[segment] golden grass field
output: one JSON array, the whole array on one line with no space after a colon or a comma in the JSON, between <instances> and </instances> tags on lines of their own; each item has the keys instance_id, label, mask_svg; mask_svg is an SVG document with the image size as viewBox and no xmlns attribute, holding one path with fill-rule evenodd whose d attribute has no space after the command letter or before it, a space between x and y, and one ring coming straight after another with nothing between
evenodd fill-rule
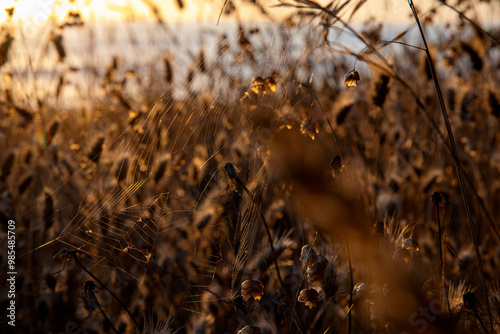
<instances>
[{"instance_id":1,"label":"golden grass field","mask_svg":"<svg viewBox=\"0 0 500 334\"><path fill-rule=\"evenodd\" d=\"M486 24L477 11L478 6L498 17L499 5L497 1L433 1L431 10L411 12L412 1L403 2L409 20L390 25L383 11L364 21L354 20L365 1L341 0L321 4L307 0L281 1L285 15L271 16L272 8L257 1L225 3L220 19L196 28L166 22L154 1L145 1L156 19L154 24L129 20L99 27L72 8L63 18L52 17L30 34L15 22L15 8L7 9L7 19L0 23L0 165L1 269L7 278L10 237L15 221L15 327L8 324L8 285L1 289L2 332L29 333L498 333L500 329L500 25ZM259 20L240 20L249 6L263 13Z\"/></svg>"}]
</instances>

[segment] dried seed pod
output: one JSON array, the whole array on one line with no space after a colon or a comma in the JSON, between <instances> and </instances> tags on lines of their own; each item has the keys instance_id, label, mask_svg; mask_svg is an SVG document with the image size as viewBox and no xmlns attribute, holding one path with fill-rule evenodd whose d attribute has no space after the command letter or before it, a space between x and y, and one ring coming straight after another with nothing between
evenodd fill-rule
<instances>
[{"instance_id":1,"label":"dried seed pod","mask_svg":"<svg viewBox=\"0 0 500 334\"><path fill-rule=\"evenodd\" d=\"M408 238L404 240L404 244L403 245L404 249L415 252L419 250L418 244L416 240L413 238Z\"/></svg>"},{"instance_id":2,"label":"dried seed pod","mask_svg":"<svg viewBox=\"0 0 500 334\"><path fill-rule=\"evenodd\" d=\"M317 260L313 265L308 268L307 273L309 281L311 285L315 285L315 284L320 282L324 279L326 270L329 263L329 262L324 256L320 254Z\"/></svg>"},{"instance_id":3,"label":"dried seed pod","mask_svg":"<svg viewBox=\"0 0 500 334\"><path fill-rule=\"evenodd\" d=\"M303 289L300 293L298 297L298 301L301 302L305 303L305 305L312 309L314 307L317 305L319 295L317 291L314 289Z\"/></svg>"},{"instance_id":4,"label":"dried seed pod","mask_svg":"<svg viewBox=\"0 0 500 334\"><path fill-rule=\"evenodd\" d=\"M364 299L367 297L368 297L369 292L368 291L368 287L366 283L360 282L354 286L353 291L354 296L355 296L358 298Z\"/></svg>"},{"instance_id":5,"label":"dried seed pod","mask_svg":"<svg viewBox=\"0 0 500 334\"><path fill-rule=\"evenodd\" d=\"M256 94L258 94L260 92L265 93L267 88L266 82L262 77L258 76L256 77L254 77L252 81L252 85L251 90Z\"/></svg>"},{"instance_id":6,"label":"dried seed pod","mask_svg":"<svg viewBox=\"0 0 500 334\"><path fill-rule=\"evenodd\" d=\"M404 261L405 263L409 263L410 259L411 258L410 253L407 249L403 248L399 248L394 252L393 257L396 261Z\"/></svg>"},{"instance_id":7,"label":"dried seed pod","mask_svg":"<svg viewBox=\"0 0 500 334\"><path fill-rule=\"evenodd\" d=\"M262 282L258 280L245 280L241 285L241 294L245 301L247 301L251 298L254 298L256 300L260 300L264 292L264 286Z\"/></svg>"},{"instance_id":8,"label":"dried seed pod","mask_svg":"<svg viewBox=\"0 0 500 334\"><path fill-rule=\"evenodd\" d=\"M317 133L319 133L319 124L316 122L312 122L312 120L310 119L304 119L301 124L300 130L301 134L309 136L312 140L314 140Z\"/></svg>"},{"instance_id":9,"label":"dried seed pod","mask_svg":"<svg viewBox=\"0 0 500 334\"><path fill-rule=\"evenodd\" d=\"M260 334L261 332L260 328L259 327L251 326L247 325L238 332L238 334Z\"/></svg>"},{"instance_id":10,"label":"dried seed pod","mask_svg":"<svg viewBox=\"0 0 500 334\"><path fill-rule=\"evenodd\" d=\"M274 78L271 76L269 77L267 77L264 79L267 87L271 92L275 93L277 90L277 85Z\"/></svg>"},{"instance_id":11,"label":"dried seed pod","mask_svg":"<svg viewBox=\"0 0 500 334\"><path fill-rule=\"evenodd\" d=\"M360 79L359 73L355 70L353 70L349 72L344 76L344 84L348 87L356 87L357 85L357 81L361 80Z\"/></svg>"},{"instance_id":12,"label":"dried seed pod","mask_svg":"<svg viewBox=\"0 0 500 334\"><path fill-rule=\"evenodd\" d=\"M306 245L302 247L301 253L300 260L302 260L306 266L307 267L309 267L313 265L318 259L317 253L316 253L312 245Z\"/></svg>"},{"instance_id":13,"label":"dried seed pod","mask_svg":"<svg viewBox=\"0 0 500 334\"><path fill-rule=\"evenodd\" d=\"M9 19L11 19L12 18L14 14L15 8L13 5L12 7L6 8L5 7L5 11Z\"/></svg>"}]
</instances>

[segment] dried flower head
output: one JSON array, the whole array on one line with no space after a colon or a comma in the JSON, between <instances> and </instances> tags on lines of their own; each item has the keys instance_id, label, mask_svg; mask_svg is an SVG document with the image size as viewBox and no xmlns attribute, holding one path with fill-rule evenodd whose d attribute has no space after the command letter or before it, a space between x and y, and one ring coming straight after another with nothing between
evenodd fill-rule
<instances>
[{"instance_id":1,"label":"dried flower head","mask_svg":"<svg viewBox=\"0 0 500 334\"><path fill-rule=\"evenodd\" d=\"M354 286L353 291L354 296L360 299L365 299L367 296L368 298L368 287L366 283L360 282Z\"/></svg>"},{"instance_id":2,"label":"dried flower head","mask_svg":"<svg viewBox=\"0 0 500 334\"><path fill-rule=\"evenodd\" d=\"M15 7L11 6L13 7L5 8L5 11L8 17L11 18L13 17L15 9Z\"/></svg>"},{"instance_id":3,"label":"dried flower head","mask_svg":"<svg viewBox=\"0 0 500 334\"><path fill-rule=\"evenodd\" d=\"M302 121L300 129L301 133L301 134L309 136L313 140L314 140L317 133L319 133L319 124L316 122L312 122L312 120L308 118Z\"/></svg>"},{"instance_id":4,"label":"dried flower head","mask_svg":"<svg viewBox=\"0 0 500 334\"><path fill-rule=\"evenodd\" d=\"M326 270L329 263L329 262L324 256L320 254L317 260L312 266L308 267L307 272L308 278L311 285L314 285L320 282L324 279Z\"/></svg>"},{"instance_id":5,"label":"dried flower head","mask_svg":"<svg viewBox=\"0 0 500 334\"><path fill-rule=\"evenodd\" d=\"M359 73L355 70L353 70L349 72L344 76L344 84L348 87L356 87L357 85L357 81L361 80L360 79Z\"/></svg>"},{"instance_id":6,"label":"dried flower head","mask_svg":"<svg viewBox=\"0 0 500 334\"><path fill-rule=\"evenodd\" d=\"M319 296L318 292L314 289L303 289L300 293L298 297L298 301L303 303L310 308L312 308L316 306L318 301Z\"/></svg>"},{"instance_id":7,"label":"dried flower head","mask_svg":"<svg viewBox=\"0 0 500 334\"><path fill-rule=\"evenodd\" d=\"M271 92L275 93L277 90L277 85L275 79L271 76L264 79L267 87Z\"/></svg>"},{"instance_id":8,"label":"dried flower head","mask_svg":"<svg viewBox=\"0 0 500 334\"><path fill-rule=\"evenodd\" d=\"M262 282L258 280L245 280L241 285L241 294L245 301L247 301L251 298L254 298L256 300L260 300L264 292L264 286Z\"/></svg>"},{"instance_id":9,"label":"dried flower head","mask_svg":"<svg viewBox=\"0 0 500 334\"><path fill-rule=\"evenodd\" d=\"M300 260L304 262L305 266L308 267L312 266L318 259L318 256L312 245L306 245L302 247L301 253Z\"/></svg>"},{"instance_id":10,"label":"dried flower head","mask_svg":"<svg viewBox=\"0 0 500 334\"><path fill-rule=\"evenodd\" d=\"M270 76L263 79L262 77L258 76L253 78L251 90L256 94L260 92L266 94L270 92L275 93L277 90L277 86L274 77Z\"/></svg>"},{"instance_id":11,"label":"dried flower head","mask_svg":"<svg viewBox=\"0 0 500 334\"><path fill-rule=\"evenodd\" d=\"M261 332L260 328L258 327L247 325L238 332L238 334L260 334Z\"/></svg>"},{"instance_id":12,"label":"dried flower head","mask_svg":"<svg viewBox=\"0 0 500 334\"><path fill-rule=\"evenodd\" d=\"M404 249L415 252L419 250L418 244L416 240L413 238L408 238L404 240L404 244L403 245Z\"/></svg>"},{"instance_id":13,"label":"dried flower head","mask_svg":"<svg viewBox=\"0 0 500 334\"><path fill-rule=\"evenodd\" d=\"M259 90L261 92L265 92L266 90L266 86L263 78L259 76L255 77L254 77L252 81L252 85L251 90L256 94L258 94Z\"/></svg>"},{"instance_id":14,"label":"dried flower head","mask_svg":"<svg viewBox=\"0 0 500 334\"><path fill-rule=\"evenodd\" d=\"M407 249L403 248L399 248L394 252L393 257L396 261L401 262L409 263L410 259L411 258L410 253Z\"/></svg>"}]
</instances>

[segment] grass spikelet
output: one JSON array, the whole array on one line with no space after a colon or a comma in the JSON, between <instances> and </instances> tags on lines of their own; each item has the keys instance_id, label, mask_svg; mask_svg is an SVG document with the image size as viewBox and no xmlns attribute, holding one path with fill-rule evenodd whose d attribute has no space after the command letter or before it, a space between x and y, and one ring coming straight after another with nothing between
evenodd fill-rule
<instances>
[{"instance_id":1,"label":"grass spikelet","mask_svg":"<svg viewBox=\"0 0 500 334\"><path fill-rule=\"evenodd\" d=\"M483 67L483 62L481 58L474 48L469 44L465 42L461 42L460 46L461 46L462 50L468 55L472 63L474 70L479 71L481 71Z\"/></svg>"},{"instance_id":2,"label":"grass spikelet","mask_svg":"<svg viewBox=\"0 0 500 334\"><path fill-rule=\"evenodd\" d=\"M172 315L169 315L166 320L162 323L162 322L158 320L156 321L154 320L152 315L148 316L150 317L145 317L144 325L142 333L145 334L174 334L179 330L173 330L172 325L174 318Z\"/></svg>"},{"instance_id":3,"label":"grass spikelet","mask_svg":"<svg viewBox=\"0 0 500 334\"><path fill-rule=\"evenodd\" d=\"M500 116L500 103L497 97L493 91L489 90L488 91L488 104L491 114L497 118L499 118Z\"/></svg>"},{"instance_id":4,"label":"grass spikelet","mask_svg":"<svg viewBox=\"0 0 500 334\"><path fill-rule=\"evenodd\" d=\"M118 165L116 170L115 173L116 180L118 183L124 180L127 176L129 168L129 162L130 162L128 157L124 157L120 162Z\"/></svg>"},{"instance_id":5,"label":"grass spikelet","mask_svg":"<svg viewBox=\"0 0 500 334\"><path fill-rule=\"evenodd\" d=\"M31 174L26 176L20 181L18 188L19 194L21 195L25 193L28 188L31 184L33 180L33 178Z\"/></svg>"},{"instance_id":6,"label":"grass spikelet","mask_svg":"<svg viewBox=\"0 0 500 334\"><path fill-rule=\"evenodd\" d=\"M389 92L389 82L390 78L386 75L382 74L376 82L375 84L374 91L372 98L372 100L373 104L379 107L382 107L384 103Z\"/></svg>"},{"instance_id":7,"label":"grass spikelet","mask_svg":"<svg viewBox=\"0 0 500 334\"><path fill-rule=\"evenodd\" d=\"M0 46L0 67L4 65L8 60L8 54L14 39L11 34L8 32L3 36L3 40Z\"/></svg>"},{"instance_id":8,"label":"grass spikelet","mask_svg":"<svg viewBox=\"0 0 500 334\"><path fill-rule=\"evenodd\" d=\"M15 11L15 7L13 6L11 7L5 8L5 11L9 19L12 19L13 16Z\"/></svg>"},{"instance_id":9,"label":"grass spikelet","mask_svg":"<svg viewBox=\"0 0 500 334\"><path fill-rule=\"evenodd\" d=\"M61 33L53 31L51 34L51 40L55 47L59 58L59 62L63 62L66 57L66 51L63 44L63 36Z\"/></svg>"},{"instance_id":10,"label":"grass spikelet","mask_svg":"<svg viewBox=\"0 0 500 334\"><path fill-rule=\"evenodd\" d=\"M166 169L168 161L168 159L163 159L159 164L154 174L153 178L156 184L157 183L158 183L160 179L164 176Z\"/></svg>"},{"instance_id":11,"label":"grass spikelet","mask_svg":"<svg viewBox=\"0 0 500 334\"><path fill-rule=\"evenodd\" d=\"M173 74L172 59L171 55L165 55L163 59L164 63L165 70L165 74L164 76L166 83L171 84L172 84L173 80Z\"/></svg>"},{"instance_id":12,"label":"grass spikelet","mask_svg":"<svg viewBox=\"0 0 500 334\"><path fill-rule=\"evenodd\" d=\"M48 230L53 225L54 221L54 215L55 213L53 195L49 192L45 192L44 197L45 195L44 205L43 216L44 226L45 230Z\"/></svg>"},{"instance_id":13,"label":"grass spikelet","mask_svg":"<svg viewBox=\"0 0 500 334\"><path fill-rule=\"evenodd\" d=\"M49 146L57 132L59 127L59 123L58 121L54 121L50 126L48 130L47 131L47 142L46 146Z\"/></svg>"},{"instance_id":14,"label":"grass spikelet","mask_svg":"<svg viewBox=\"0 0 500 334\"><path fill-rule=\"evenodd\" d=\"M337 113L336 120L337 126L344 124L354 104L353 103L349 103L341 108L339 112Z\"/></svg>"},{"instance_id":15,"label":"grass spikelet","mask_svg":"<svg viewBox=\"0 0 500 334\"><path fill-rule=\"evenodd\" d=\"M98 163L101 154L103 149L104 141L104 137L100 136L100 138L99 136L93 145L92 145L91 149L88 153L87 156L90 161L95 161L93 162Z\"/></svg>"},{"instance_id":16,"label":"grass spikelet","mask_svg":"<svg viewBox=\"0 0 500 334\"><path fill-rule=\"evenodd\" d=\"M205 57L205 52L203 46L201 46L199 51L198 58L196 62L196 66L198 70L202 73L206 73L207 71L207 67Z\"/></svg>"},{"instance_id":17,"label":"grass spikelet","mask_svg":"<svg viewBox=\"0 0 500 334\"><path fill-rule=\"evenodd\" d=\"M12 171L13 165L14 167L15 158L15 154L12 152L8 154L8 155L4 160L1 167L0 176L0 181L4 181L8 178Z\"/></svg>"},{"instance_id":18,"label":"grass spikelet","mask_svg":"<svg viewBox=\"0 0 500 334\"><path fill-rule=\"evenodd\" d=\"M176 3L179 9L182 10L184 9L184 4L183 0L176 0Z\"/></svg>"},{"instance_id":19,"label":"grass spikelet","mask_svg":"<svg viewBox=\"0 0 500 334\"><path fill-rule=\"evenodd\" d=\"M33 119L33 114L29 111L26 109L16 106L14 106L15 111L27 122L31 122Z\"/></svg>"}]
</instances>

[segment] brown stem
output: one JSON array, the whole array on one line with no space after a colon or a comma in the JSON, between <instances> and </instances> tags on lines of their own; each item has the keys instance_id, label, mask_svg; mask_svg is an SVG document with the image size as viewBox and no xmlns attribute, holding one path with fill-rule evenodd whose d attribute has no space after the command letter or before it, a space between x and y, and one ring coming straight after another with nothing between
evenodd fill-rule
<instances>
[{"instance_id":1,"label":"brown stem","mask_svg":"<svg viewBox=\"0 0 500 334\"><path fill-rule=\"evenodd\" d=\"M420 32L425 49L430 70L432 74L434 83L439 101L449 140L453 158L455 163L458 179L467 216L470 233L474 246L475 254L481 280L481 289L484 297L485 296L489 319L492 333L494 334L491 310L488 297L488 290L485 282L484 273L481 256L478 246L473 218L468 200L465 184L460 166L460 161L447 111L437 75L422 26L419 19L418 14L412 0L408 0L408 2Z\"/></svg>"}]
</instances>

